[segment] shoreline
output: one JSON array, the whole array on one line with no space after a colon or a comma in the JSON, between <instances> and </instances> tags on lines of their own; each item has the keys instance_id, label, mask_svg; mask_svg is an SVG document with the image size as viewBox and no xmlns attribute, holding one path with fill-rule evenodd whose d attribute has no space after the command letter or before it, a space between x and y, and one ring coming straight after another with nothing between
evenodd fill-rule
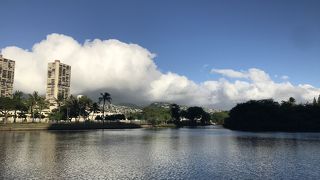
<instances>
[{"instance_id":1,"label":"shoreline","mask_svg":"<svg viewBox=\"0 0 320 180\"><path fill-rule=\"evenodd\" d=\"M146 129L158 129L173 128L177 128L177 126L173 124L169 124L157 125L153 126L150 124L137 124L133 123L113 122L105 122L105 125L100 122L83 122L61 123L41 123L35 122L37 123L14 123L0 124L0 132L3 131L49 131L60 130L64 131L83 130L89 130L110 129L137 129L141 128ZM190 126L184 126L187 127L192 127ZM197 126L200 127L202 126Z\"/></svg>"},{"instance_id":2,"label":"shoreline","mask_svg":"<svg viewBox=\"0 0 320 180\"><path fill-rule=\"evenodd\" d=\"M63 130L71 130L69 131L76 130L86 130L105 129L135 129L142 128L142 126L137 124L116 122L101 124L103 123L89 122L78 122L76 123L14 123L0 124L0 131L42 131Z\"/></svg>"},{"instance_id":3,"label":"shoreline","mask_svg":"<svg viewBox=\"0 0 320 180\"><path fill-rule=\"evenodd\" d=\"M68 131L87 130L120 129L141 129L139 128L148 129L155 129L174 128L178 128L174 125L170 124L153 126L149 124L136 124L132 123L112 122L106 122L104 125L100 122L75 122L71 123L14 123L0 124L0 132L3 131ZM237 129L233 129L225 127L221 125L220 127L233 131L243 132L260 133L320 133L320 130L300 130L296 131L292 130L259 130ZM189 126L184 126L187 127Z\"/></svg>"},{"instance_id":4,"label":"shoreline","mask_svg":"<svg viewBox=\"0 0 320 180\"><path fill-rule=\"evenodd\" d=\"M44 130L48 130L48 127L51 125L48 123L7 123L5 124L0 124L0 131L33 131Z\"/></svg>"}]
</instances>

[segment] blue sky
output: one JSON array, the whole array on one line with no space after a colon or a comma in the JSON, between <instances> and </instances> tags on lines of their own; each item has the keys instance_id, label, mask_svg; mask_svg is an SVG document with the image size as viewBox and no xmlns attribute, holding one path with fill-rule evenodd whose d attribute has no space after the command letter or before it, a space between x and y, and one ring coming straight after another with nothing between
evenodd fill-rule
<instances>
[{"instance_id":1,"label":"blue sky","mask_svg":"<svg viewBox=\"0 0 320 180\"><path fill-rule=\"evenodd\" d=\"M255 70L250 71L249 68L257 68L269 74L275 83L285 82L280 77L286 75L291 83L296 86L300 84L310 84L318 88L320 87L320 1L316 0L203 0L107 0L92 0L54 0L40 1L30 0L26 1L16 0L0 0L1 21L0 36L0 49L10 46L15 46L25 49L30 49L35 44L45 39L48 34L57 33L69 36L81 43L88 39L117 39L126 43L135 43L156 54L155 63L163 73L172 72L185 76L196 83L200 83L221 78L223 74L219 73L210 73L210 69L232 69L243 73L243 77L253 77ZM308 91L304 94L309 97L300 98L307 100L319 91ZM229 77L230 82L236 80Z\"/></svg>"},{"instance_id":2,"label":"blue sky","mask_svg":"<svg viewBox=\"0 0 320 180\"><path fill-rule=\"evenodd\" d=\"M197 82L218 77L207 72L212 68L229 68L239 70L244 70L254 67L262 69L272 75L288 75L292 83L309 83L319 87L320 47L320 1L312 0L286 0L244 0L240 1L236 0L219 1L209 0L178 0L174 1L166 0L157 1L141 0L90 1L78 0L33 1L9 0L1 0L1 9L0 48L13 45L28 49L36 42L44 38L49 33L59 33L69 35L82 42L88 39L107 39L114 38L126 42L136 43L157 54L156 63L162 71L173 71L186 76ZM208 68L202 69L207 64Z\"/></svg>"}]
</instances>

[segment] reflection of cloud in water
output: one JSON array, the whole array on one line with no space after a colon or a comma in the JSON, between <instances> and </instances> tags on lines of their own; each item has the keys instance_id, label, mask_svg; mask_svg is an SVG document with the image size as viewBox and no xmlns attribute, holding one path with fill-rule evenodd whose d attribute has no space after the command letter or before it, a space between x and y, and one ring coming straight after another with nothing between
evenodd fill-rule
<instances>
[{"instance_id":1,"label":"reflection of cloud in water","mask_svg":"<svg viewBox=\"0 0 320 180\"><path fill-rule=\"evenodd\" d=\"M183 129L172 129L150 130L143 129L127 130L112 130L60 132L56 131L48 132L44 131L24 132L0 132L0 179L7 179L35 178L44 179L48 178L63 179L95 179L99 178L106 179L258 179L271 178L280 179L287 178L300 179L306 177L315 178L320 176L320 168L318 164L320 160L320 134L314 133L256 133L232 131L224 129L213 129L209 128L199 129L181 128Z\"/></svg>"}]
</instances>

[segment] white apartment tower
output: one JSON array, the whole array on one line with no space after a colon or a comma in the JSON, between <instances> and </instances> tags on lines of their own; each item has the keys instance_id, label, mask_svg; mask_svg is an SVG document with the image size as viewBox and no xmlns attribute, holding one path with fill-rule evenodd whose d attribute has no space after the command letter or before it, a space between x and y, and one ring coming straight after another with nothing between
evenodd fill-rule
<instances>
[{"instance_id":1,"label":"white apartment tower","mask_svg":"<svg viewBox=\"0 0 320 180\"><path fill-rule=\"evenodd\" d=\"M55 62L49 63L48 64L47 87L46 92L46 99L50 101L50 103L55 104L56 100L60 96L64 98L64 99L70 96L70 88L71 70L71 66L62 63L58 60L53 61Z\"/></svg>"},{"instance_id":2,"label":"white apartment tower","mask_svg":"<svg viewBox=\"0 0 320 180\"><path fill-rule=\"evenodd\" d=\"M14 76L15 65L15 61L4 58L2 57L4 56L0 55L0 97L12 97L13 88Z\"/></svg>"}]
</instances>

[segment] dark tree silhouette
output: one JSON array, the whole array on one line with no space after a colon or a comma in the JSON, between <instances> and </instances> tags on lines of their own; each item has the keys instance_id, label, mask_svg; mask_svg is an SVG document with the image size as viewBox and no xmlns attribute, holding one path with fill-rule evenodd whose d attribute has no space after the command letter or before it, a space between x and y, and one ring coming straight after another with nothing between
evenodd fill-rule
<instances>
[{"instance_id":1,"label":"dark tree silhouette","mask_svg":"<svg viewBox=\"0 0 320 180\"><path fill-rule=\"evenodd\" d=\"M229 118L225 119L224 126L227 128L236 130L259 131L320 131L320 106L313 104L295 104L294 98L291 98L287 101L282 101L281 105L271 99L259 100L253 100L243 103L237 105L230 111Z\"/></svg>"},{"instance_id":2,"label":"dark tree silhouette","mask_svg":"<svg viewBox=\"0 0 320 180\"><path fill-rule=\"evenodd\" d=\"M211 118L210 114L206 112L203 112L202 116L200 122L201 120L201 125L205 125L209 123Z\"/></svg>"},{"instance_id":3,"label":"dark tree silhouette","mask_svg":"<svg viewBox=\"0 0 320 180\"><path fill-rule=\"evenodd\" d=\"M95 102L93 103L92 103L90 107L90 111L92 114L92 118L91 118L93 121L93 117L94 113L98 112L100 109L99 110L99 105Z\"/></svg>"},{"instance_id":4,"label":"dark tree silhouette","mask_svg":"<svg viewBox=\"0 0 320 180\"><path fill-rule=\"evenodd\" d=\"M317 105L318 104L316 98L314 98L313 101L313 105Z\"/></svg>"},{"instance_id":5,"label":"dark tree silhouette","mask_svg":"<svg viewBox=\"0 0 320 180\"><path fill-rule=\"evenodd\" d=\"M104 116L105 109L105 105L107 101L110 105L112 100L112 99L110 94L107 92L103 92L105 93L100 93L101 96L99 98L99 103L102 103L102 112L103 116L102 114L103 118L102 116L103 120L103 124L104 123L105 115Z\"/></svg>"},{"instance_id":6,"label":"dark tree silhouette","mask_svg":"<svg viewBox=\"0 0 320 180\"><path fill-rule=\"evenodd\" d=\"M64 106L61 107L61 112L66 116L67 120L71 120L68 118L77 118L80 112L79 113L80 108L78 107L80 107L78 99L72 95L67 99L67 100Z\"/></svg>"},{"instance_id":7,"label":"dark tree silhouette","mask_svg":"<svg viewBox=\"0 0 320 180\"><path fill-rule=\"evenodd\" d=\"M292 104L293 106L295 104L296 100L292 97L290 97L288 103Z\"/></svg>"},{"instance_id":8,"label":"dark tree silhouette","mask_svg":"<svg viewBox=\"0 0 320 180\"><path fill-rule=\"evenodd\" d=\"M190 120L191 125L195 126L197 122L196 120L201 118L204 113L204 111L201 107L193 106L195 107L190 107L187 109L186 118Z\"/></svg>"},{"instance_id":9,"label":"dark tree silhouette","mask_svg":"<svg viewBox=\"0 0 320 180\"><path fill-rule=\"evenodd\" d=\"M125 115L123 114L115 114L111 115L107 115L105 116L105 120L113 121L120 120L124 120L125 119Z\"/></svg>"},{"instance_id":10,"label":"dark tree silhouette","mask_svg":"<svg viewBox=\"0 0 320 180\"><path fill-rule=\"evenodd\" d=\"M85 118L86 119L88 115L87 110L89 110L91 106L92 102L92 100L86 96L80 96L82 97L78 98L79 110L79 114L80 118L81 116Z\"/></svg>"},{"instance_id":11,"label":"dark tree silhouette","mask_svg":"<svg viewBox=\"0 0 320 180\"><path fill-rule=\"evenodd\" d=\"M173 119L173 123L177 126L179 127L181 125L180 112L180 106L176 104L171 104L170 109L171 116Z\"/></svg>"}]
</instances>

